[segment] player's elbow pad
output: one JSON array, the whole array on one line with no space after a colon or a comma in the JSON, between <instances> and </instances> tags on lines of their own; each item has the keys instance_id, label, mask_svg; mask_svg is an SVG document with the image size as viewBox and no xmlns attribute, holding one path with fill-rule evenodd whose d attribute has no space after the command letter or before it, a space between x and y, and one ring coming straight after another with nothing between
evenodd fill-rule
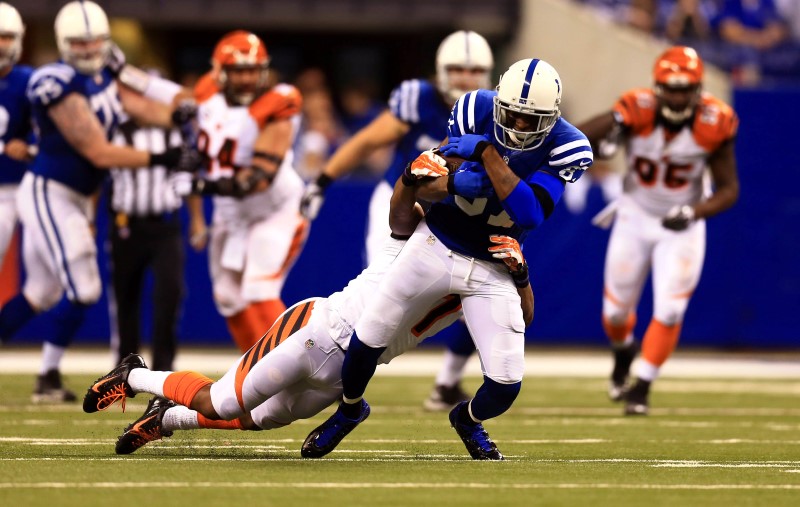
<instances>
[{"instance_id":1,"label":"player's elbow pad","mask_svg":"<svg viewBox=\"0 0 800 507\"><path fill-rule=\"evenodd\" d=\"M549 192L545 188L535 184L529 186L527 183L520 181L508 197L502 201L503 208L517 225L525 229L533 229L539 226L553 211L555 203Z\"/></svg>"}]
</instances>

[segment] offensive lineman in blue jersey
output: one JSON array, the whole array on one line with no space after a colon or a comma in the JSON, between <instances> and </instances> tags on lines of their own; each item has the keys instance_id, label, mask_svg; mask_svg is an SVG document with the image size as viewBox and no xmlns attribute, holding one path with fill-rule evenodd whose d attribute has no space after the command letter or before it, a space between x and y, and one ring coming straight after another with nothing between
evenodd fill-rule
<instances>
[{"instance_id":1,"label":"offensive lineman in blue jersey","mask_svg":"<svg viewBox=\"0 0 800 507\"><path fill-rule=\"evenodd\" d=\"M375 370L377 358L395 338L399 330L409 328L405 316L418 305L426 305L442 294L456 293L461 296L464 315L479 354L485 381L471 401L459 403L448 417L473 459L502 460L503 456L483 428L482 421L501 415L510 407L520 391L524 365L524 325L515 284L528 281L512 279L486 250L492 245L490 235L505 234L521 241L550 215L563 194L566 183L575 181L594 160L589 142L583 134L560 117L562 83L555 69L543 60L529 59L514 63L502 77L496 91L481 90L465 94L454 106L449 121L449 139L439 150L445 155L468 159L453 175L444 169L429 187L418 186L417 197L436 202L420 223L382 281L380 288L358 321L342 368L343 400L336 412L324 423L309 434L301 449L304 457L321 457L331 451L351 430L369 415L369 407L362 395ZM430 168L435 156L427 151L411 164L402 177L404 185L416 185L418 175L432 175L431 170L418 171L420 165ZM487 175L492 187L487 189L481 177Z\"/></svg>"},{"instance_id":2,"label":"offensive lineman in blue jersey","mask_svg":"<svg viewBox=\"0 0 800 507\"><path fill-rule=\"evenodd\" d=\"M29 156L29 146L27 142L31 134L30 121L30 107L25 95L25 90L32 72L32 67L17 64L21 54L21 45L24 32L24 26L17 10L6 2L0 2L0 265L2 265L4 257L14 233L17 220L17 211L15 199L16 191L26 169Z\"/></svg>"},{"instance_id":3,"label":"offensive lineman in blue jersey","mask_svg":"<svg viewBox=\"0 0 800 507\"><path fill-rule=\"evenodd\" d=\"M34 401L75 401L75 395L62 387L59 366L65 350L83 319L85 309L100 298L101 286L91 217L93 204L91 200L108 168L159 165L173 167L191 164L192 154L185 148L175 148L158 155L109 143L120 120L127 113L146 124L170 125L172 109L169 105L181 91L180 85L149 76L125 64L124 57L111 41L108 20L102 9L91 1L72 1L60 10L55 21L56 40L63 62L41 66L30 78L26 91L39 140L39 152L22 180L17 195L17 205L23 229L23 258L27 275L23 290L0 310L0 338L6 340L35 315L54 306L66 290L67 300L58 316L59 324L54 335L46 338L43 349L43 374L37 381ZM117 87L118 80L127 86Z\"/></svg>"},{"instance_id":4,"label":"offensive lineman in blue jersey","mask_svg":"<svg viewBox=\"0 0 800 507\"><path fill-rule=\"evenodd\" d=\"M331 157L319 178L308 186L301 205L301 212L312 221L316 217L322 204L325 190L331 183L352 171L376 150L396 145L391 163L373 192L370 202L366 243L367 263L371 262L381 250L383 243L390 234L389 221L389 204L393 187L409 160L413 160L423 151L438 146L447 134L445 126L454 102L467 91L489 87L494 63L491 48L482 36L473 31L457 31L445 38L438 47L436 55L436 84L420 79L405 80L392 91L388 109L367 126L358 132ZM466 362L475 348L462 322L456 325L462 328L449 343L442 369L437 376L435 388L425 403L427 410L447 410L468 397L461 388L460 382Z\"/></svg>"}]
</instances>

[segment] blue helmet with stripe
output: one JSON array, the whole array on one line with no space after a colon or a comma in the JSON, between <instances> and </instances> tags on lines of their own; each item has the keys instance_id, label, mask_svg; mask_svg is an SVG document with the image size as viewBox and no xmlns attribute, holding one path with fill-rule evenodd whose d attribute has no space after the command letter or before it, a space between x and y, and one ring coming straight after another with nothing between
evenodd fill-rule
<instances>
[{"instance_id":1,"label":"blue helmet with stripe","mask_svg":"<svg viewBox=\"0 0 800 507\"><path fill-rule=\"evenodd\" d=\"M539 147L555 124L560 115L560 105L562 93L562 84L557 71L547 62L537 59L525 59L515 63L501 76L494 102L495 137L505 148L521 151L531 150Z\"/></svg>"}]
</instances>

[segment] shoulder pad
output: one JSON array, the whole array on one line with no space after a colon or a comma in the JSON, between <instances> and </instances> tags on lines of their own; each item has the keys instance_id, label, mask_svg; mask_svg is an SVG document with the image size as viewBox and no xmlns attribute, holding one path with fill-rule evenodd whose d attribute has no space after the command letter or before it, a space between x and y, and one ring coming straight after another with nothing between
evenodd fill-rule
<instances>
[{"instance_id":1,"label":"shoulder pad","mask_svg":"<svg viewBox=\"0 0 800 507\"><path fill-rule=\"evenodd\" d=\"M68 65L60 63L46 65L34 71L29 80L26 92L29 101L33 104L37 104L46 107L56 104L71 92L73 83L76 73L74 69Z\"/></svg>"},{"instance_id":2,"label":"shoulder pad","mask_svg":"<svg viewBox=\"0 0 800 507\"><path fill-rule=\"evenodd\" d=\"M613 111L617 119L626 127L636 134L646 134L653 130L655 125L656 109L656 99L652 89L640 88L630 90L624 93L613 106Z\"/></svg>"},{"instance_id":3,"label":"shoulder pad","mask_svg":"<svg viewBox=\"0 0 800 507\"><path fill-rule=\"evenodd\" d=\"M291 85L282 83L275 86L260 96L250 105L249 110L250 115L254 118L261 128L270 121L290 118L300 113L302 106L302 98L297 88Z\"/></svg>"}]
</instances>

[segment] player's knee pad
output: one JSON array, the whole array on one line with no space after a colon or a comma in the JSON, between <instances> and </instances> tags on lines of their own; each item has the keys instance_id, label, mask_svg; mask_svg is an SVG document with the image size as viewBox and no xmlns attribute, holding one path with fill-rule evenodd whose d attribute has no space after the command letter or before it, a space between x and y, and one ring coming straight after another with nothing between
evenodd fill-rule
<instances>
[{"instance_id":1,"label":"player's knee pad","mask_svg":"<svg viewBox=\"0 0 800 507\"><path fill-rule=\"evenodd\" d=\"M214 301L218 311L223 317L231 317L244 310L247 305L243 298L242 298L237 294L233 294L227 291L214 291Z\"/></svg>"},{"instance_id":2,"label":"player's knee pad","mask_svg":"<svg viewBox=\"0 0 800 507\"><path fill-rule=\"evenodd\" d=\"M31 277L26 282L22 292L29 303L38 312L46 311L54 307L61 299L63 295L63 291L60 285L56 286L40 284L35 282Z\"/></svg>"},{"instance_id":3,"label":"player's knee pad","mask_svg":"<svg viewBox=\"0 0 800 507\"><path fill-rule=\"evenodd\" d=\"M281 422L269 417L264 417L257 419L253 415L253 422L257 425L259 429L264 430L270 430L279 428L284 427L290 424L290 422L285 423Z\"/></svg>"},{"instance_id":4,"label":"player's knee pad","mask_svg":"<svg viewBox=\"0 0 800 507\"><path fill-rule=\"evenodd\" d=\"M663 301L656 302L653 315L654 318L666 326L673 326L682 323L688 304L688 298L681 297L679 298L667 298Z\"/></svg>"}]
</instances>

